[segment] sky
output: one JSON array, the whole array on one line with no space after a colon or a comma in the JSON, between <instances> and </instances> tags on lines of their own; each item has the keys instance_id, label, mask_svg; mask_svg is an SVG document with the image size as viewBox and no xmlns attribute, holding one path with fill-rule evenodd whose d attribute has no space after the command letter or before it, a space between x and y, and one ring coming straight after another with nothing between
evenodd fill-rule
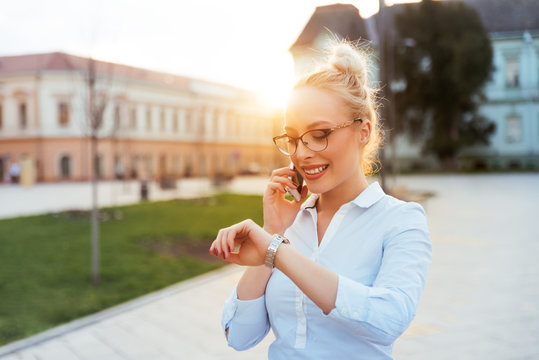
<instances>
[{"instance_id":1,"label":"sky","mask_svg":"<svg viewBox=\"0 0 539 360\"><path fill-rule=\"evenodd\" d=\"M0 0L0 56L16 55L57 51L159 71L227 84L257 92L272 105L282 106L294 81L294 70L293 59L288 50L300 34L317 6L333 4L337 1L311 0L155 0L149 1L129 0ZM344 1L356 6L364 18L378 11L378 0ZM404 0L387 0L386 4L390 5Z\"/></svg>"}]
</instances>

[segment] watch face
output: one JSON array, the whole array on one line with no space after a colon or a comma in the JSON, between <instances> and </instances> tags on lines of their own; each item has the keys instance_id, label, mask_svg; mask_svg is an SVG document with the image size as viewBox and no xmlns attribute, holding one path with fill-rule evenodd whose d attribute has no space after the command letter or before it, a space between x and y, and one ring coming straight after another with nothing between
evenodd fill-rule
<instances>
[{"instance_id":1,"label":"watch face","mask_svg":"<svg viewBox=\"0 0 539 360\"><path fill-rule=\"evenodd\" d=\"M265 263L268 267L273 268L274 266L274 260L276 253L277 249L281 243L289 243L288 239L280 235L276 234L277 235L274 235L268 247L265 258Z\"/></svg>"}]
</instances>

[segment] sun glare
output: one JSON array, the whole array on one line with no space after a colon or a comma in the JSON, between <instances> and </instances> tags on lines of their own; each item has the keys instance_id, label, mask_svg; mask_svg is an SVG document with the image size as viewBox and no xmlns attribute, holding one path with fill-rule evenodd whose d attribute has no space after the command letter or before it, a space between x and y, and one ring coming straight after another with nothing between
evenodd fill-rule
<instances>
[{"instance_id":1,"label":"sun glare","mask_svg":"<svg viewBox=\"0 0 539 360\"><path fill-rule=\"evenodd\" d=\"M267 87L263 90L258 92L261 101L267 106L271 108L278 109L284 109L290 95L292 84L288 85Z\"/></svg>"}]
</instances>

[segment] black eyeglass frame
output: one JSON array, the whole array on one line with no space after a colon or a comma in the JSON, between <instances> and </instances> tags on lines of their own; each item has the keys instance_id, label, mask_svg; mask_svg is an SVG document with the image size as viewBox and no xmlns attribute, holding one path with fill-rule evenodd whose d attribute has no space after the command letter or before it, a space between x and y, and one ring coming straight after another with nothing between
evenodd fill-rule
<instances>
[{"instance_id":1,"label":"black eyeglass frame","mask_svg":"<svg viewBox=\"0 0 539 360\"><path fill-rule=\"evenodd\" d=\"M280 152L287 156L293 156L297 150L298 146L298 142L300 139L304 146L305 146L312 151L319 152L323 151L327 148L329 143L328 138L334 131L351 126L358 121L362 123L364 120L358 117L352 120L328 129L314 129L307 131L298 137L292 137L286 134L280 135L273 138L274 143ZM314 150L309 147L308 144L303 141L303 137L307 134L316 131L320 131L324 132L324 138L326 143L323 149L319 150ZM294 152L290 153L284 151L277 143L277 141L284 138L288 138L293 140L295 148L294 147Z\"/></svg>"}]
</instances>

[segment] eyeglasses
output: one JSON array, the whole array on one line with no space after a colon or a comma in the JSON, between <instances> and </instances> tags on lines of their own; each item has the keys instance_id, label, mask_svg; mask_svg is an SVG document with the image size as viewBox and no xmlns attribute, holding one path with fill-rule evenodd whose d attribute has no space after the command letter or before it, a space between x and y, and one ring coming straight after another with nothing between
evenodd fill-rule
<instances>
[{"instance_id":1,"label":"eyeglasses","mask_svg":"<svg viewBox=\"0 0 539 360\"><path fill-rule=\"evenodd\" d=\"M304 133L299 137L292 137L285 134L273 138L273 141L281 153L288 156L294 155L297 149L298 141L299 139L309 150L316 152L320 152L326 149L328 145L328 138L330 134L339 129L345 128L350 126L356 122L363 122L362 118L356 118L353 120L328 129L316 129L310 130Z\"/></svg>"}]
</instances>

